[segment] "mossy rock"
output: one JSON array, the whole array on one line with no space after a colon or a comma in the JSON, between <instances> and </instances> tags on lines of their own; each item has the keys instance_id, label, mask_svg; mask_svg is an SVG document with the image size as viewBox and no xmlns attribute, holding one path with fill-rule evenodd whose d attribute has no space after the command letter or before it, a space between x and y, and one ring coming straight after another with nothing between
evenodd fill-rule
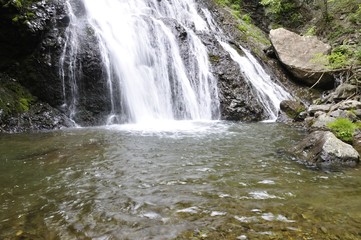
<instances>
[{"instance_id":1,"label":"mossy rock","mask_svg":"<svg viewBox=\"0 0 361 240\"><path fill-rule=\"evenodd\" d=\"M299 120L300 113L301 113L307 110L303 103L299 102L300 101L285 100L281 102L280 107L282 111L286 113L288 117L295 120Z\"/></svg>"},{"instance_id":2,"label":"mossy rock","mask_svg":"<svg viewBox=\"0 0 361 240\"><path fill-rule=\"evenodd\" d=\"M35 97L30 94L29 91L22 86L16 81L7 77L0 76L0 118L6 118L13 115L25 112L29 110L31 104L36 100Z\"/></svg>"}]
</instances>

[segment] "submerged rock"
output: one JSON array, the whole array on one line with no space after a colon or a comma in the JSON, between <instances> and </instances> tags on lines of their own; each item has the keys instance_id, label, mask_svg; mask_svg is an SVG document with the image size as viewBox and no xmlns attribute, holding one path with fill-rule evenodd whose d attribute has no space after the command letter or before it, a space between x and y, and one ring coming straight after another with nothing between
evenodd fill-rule
<instances>
[{"instance_id":1,"label":"submerged rock","mask_svg":"<svg viewBox=\"0 0 361 240\"><path fill-rule=\"evenodd\" d=\"M282 28L278 28L270 31L270 39L279 59L294 76L307 85L313 85L317 83L318 87L332 88L334 85L334 79L330 71L326 67L327 62L321 61L320 58L321 56L329 53L331 49L330 45L324 43L320 41L315 37L307 36L301 36L295 33Z\"/></svg>"},{"instance_id":2,"label":"submerged rock","mask_svg":"<svg viewBox=\"0 0 361 240\"><path fill-rule=\"evenodd\" d=\"M350 145L343 142L336 137L333 133L326 131L315 131L310 134L297 145L290 150L295 156L296 158L304 161L310 164L313 164L322 167L334 167L345 166L352 167L356 166L359 162L360 157L358 152Z\"/></svg>"}]
</instances>

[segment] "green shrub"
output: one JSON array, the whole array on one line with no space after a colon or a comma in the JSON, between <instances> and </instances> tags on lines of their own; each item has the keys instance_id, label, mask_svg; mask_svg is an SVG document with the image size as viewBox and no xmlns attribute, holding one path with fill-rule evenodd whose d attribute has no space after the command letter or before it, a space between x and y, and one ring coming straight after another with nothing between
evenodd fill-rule
<instances>
[{"instance_id":1,"label":"green shrub","mask_svg":"<svg viewBox=\"0 0 361 240\"><path fill-rule=\"evenodd\" d=\"M251 22L251 18L249 14L244 14L242 17L242 19L245 23L250 24Z\"/></svg>"},{"instance_id":2,"label":"green shrub","mask_svg":"<svg viewBox=\"0 0 361 240\"><path fill-rule=\"evenodd\" d=\"M346 118L339 118L334 121L328 124L327 125L327 126L336 136L338 138L345 142L351 143L352 141L353 135L358 126Z\"/></svg>"},{"instance_id":3,"label":"green shrub","mask_svg":"<svg viewBox=\"0 0 361 240\"><path fill-rule=\"evenodd\" d=\"M354 53L355 58L360 64L361 62L361 46L359 46Z\"/></svg>"},{"instance_id":4,"label":"green shrub","mask_svg":"<svg viewBox=\"0 0 361 240\"><path fill-rule=\"evenodd\" d=\"M19 101L19 103L21 110L25 112L29 110L30 106L30 101L32 101L26 98L20 98Z\"/></svg>"},{"instance_id":5,"label":"green shrub","mask_svg":"<svg viewBox=\"0 0 361 240\"><path fill-rule=\"evenodd\" d=\"M247 32L248 30L247 26L239 24L237 27L241 32Z\"/></svg>"},{"instance_id":6,"label":"green shrub","mask_svg":"<svg viewBox=\"0 0 361 240\"><path fill-rule=\"evenodd\" d=\"M349 47L345 45L340 45L332 50L332 52L328 57L329 62L329 66L334 69L343 68L348 66L349 64L350 66L350 61L353 54Z\"/></svg>"},{"instance_id":7,"label":"green shrub","mask_svg":"<svg viewBox=\"0 0 361 240\"><path fill-rule=\"evenodd\" d=\"M274 14L278 14L282 13L282 0L261 0L261 5L262 5L269 8L270 12Z\"/></svg>"},{"instance_id":8,"label":"green shrub","mask_svg":"<svg viewBox=\"0 0 361 240\"><path fill-rule=\"evenodd\" d=\"M349 15L349 18L350 22L354 23L355 24L361 24L361 4L358 4L357 8L355 12Z\"/></svg>"},{"instance_id":9,"label":"green shrub","mask_svg":"<svg viewBox=\"0 0 361 240\"><path fill-rule=\"evenodd\" d=\"M307 36L315 36L316 34L316 26L311 26L307 31L305 34Z\"/></svg>"}]
</instances>

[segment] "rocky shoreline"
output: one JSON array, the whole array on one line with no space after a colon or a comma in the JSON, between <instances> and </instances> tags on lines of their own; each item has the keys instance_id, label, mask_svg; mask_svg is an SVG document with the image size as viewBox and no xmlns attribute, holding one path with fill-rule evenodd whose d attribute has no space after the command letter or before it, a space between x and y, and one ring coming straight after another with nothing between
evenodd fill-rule
<instances>
[{"instance_id":1,"label":"rocky shoreline","mask_svg":"<svg viewBox=\"0 0 361 240\"><path fill-rule=\"evenodd\" d=\"M361 133L357 124L361 121L361 106L358 82L360 78L360 68L331 70L327 68L327 63L313 57L318 54L328 54L332 47L312 37L304 37L282 28L271 31L270 38L273 48L269 48L267 38L240 27L241 20L232 16L231 11L211 1L202 1L202 4L212 11L218 24L223 27L230 43L243 44L252 50L265 67L284 83L298 100L281 102L282 112L278 121L301 125L305 127L311 134L308 139L293 150L297 158L316 164L322 163L353 166L359 162L359 157L350 149L349 154L325 152L330 141L335 144L332 151L336 148L347 149L343 143L337 142L334 136L340 137L329 124L339 119L346 119L353 124L352 140L348 140L356 150L360 151ZM0 108L0 132L10 133L56 129L74 126L74 122L70 120L69 113L64 107L64 92L69 95L72 90L65 80L71 76L63 75L64 79L59 75L60 59L67 41L66 32L70 19L64 2L58 0L46 1L34 0L23 6L1 2L0 13L6 16L0 23L8 37L0 37L0 44L7 49L0 54ZM213 36L202 36L202 41L207 46L214 75L217 77L220 94L221 119L247 122L264 120L265 114L242 77L237 67ZM103 114L109 111L110 106L109 99L102 97L107 90L106 84L102 81L103 75L103 67L100 61L99 49L93 31L87 31L87 35L81 39L82 49L76 56L78 62L82 67L84 82L77 87L82 96L77 103L79 112L73 119L84 126L104 124ZM187 44L182 28L169 20L169 23L178 34L181 47L186 48ZM309 93L314 88L318 89L321 97L317 99ZM81 15L84 10L80 3L76 10ZM307 142L315 142L316 147L313 151ZM65 58L63 64L69 66L71 60ZM266 24L258 23L266 32ZM259 18L259 2L256 10ZM185 59L188 55L182 54Z\"/></svg>"},{"instance_id":2,"label":"rocky shoreline","mask_svg":"<svg viewBox=\"0 0 361 240\"><path fill-rule=\"evenodd\" d=\"M270 37L275 54L279 60L298 81L309 86L310 88L317 87L325 89L331 88L332 90L328 91L324 90L320 98L316 99L310 104L305 103L302 99L298 101L288 100L282 102L280 107L283 112L278 120L288 122L287 118L305 127L310 134L301 142L290 151L295 158L310 164L316 165L322 168L345 167L352 167L357 165L360 160L360 155L356 150L360 151L361 113L360 90L358 86L352 83L352 80L357 80L357 69L353 70L343 69L335 71L327 67L328 61L314 61L314 56L328 54L331 46L322 42L315 37L304 37L282 28L271 31ZM332 86L337 86L334 90Z\"/></svg>"}]
</instances>

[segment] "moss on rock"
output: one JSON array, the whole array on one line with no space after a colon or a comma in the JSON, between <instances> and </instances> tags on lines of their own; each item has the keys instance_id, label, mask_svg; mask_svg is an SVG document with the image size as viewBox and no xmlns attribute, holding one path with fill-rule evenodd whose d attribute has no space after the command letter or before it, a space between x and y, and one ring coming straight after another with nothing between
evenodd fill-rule
<instances>
[{"instance_id":1,"label":"moss on rock","mask_svg":"<svg viewBox=\"0 0 361 240\"><path fill-rule=\"evenodd\" d=\"M25 112L29 110L31 104L36 100L34 96L30 94L31 93L17 82L17 81L6 76L0 75L0 118L6 118L10 116Z\"/></svg>"}]
</instances>

